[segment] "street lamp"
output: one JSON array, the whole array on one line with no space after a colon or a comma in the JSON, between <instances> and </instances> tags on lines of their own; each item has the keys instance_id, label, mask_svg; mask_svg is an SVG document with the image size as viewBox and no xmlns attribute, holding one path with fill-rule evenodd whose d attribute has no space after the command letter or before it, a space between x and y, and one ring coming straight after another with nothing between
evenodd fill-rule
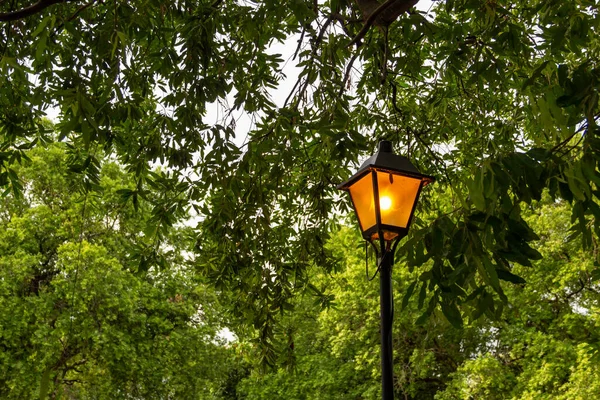
<instances>
[{"instance_id":1,"label":"street lamp","mask_svg":"<svg viewBox=\"0 0 600 400\"><path fill-rule=\"evenodd\" d=\"M364 162L357 172L345 182L339 185L338 189L345 190L349 192L360 226L363 238L373 246L377 254L378 269L380 276L381 342L382 370L382 400L393 400L393 377L392 330L393 309L391 272L396 247L399 242L408 232L421 190L426 185L433 182L434 178L420 173L407 158L394 154L391 142L381 140L377 153Z\"/></svg>"}]
</instances>

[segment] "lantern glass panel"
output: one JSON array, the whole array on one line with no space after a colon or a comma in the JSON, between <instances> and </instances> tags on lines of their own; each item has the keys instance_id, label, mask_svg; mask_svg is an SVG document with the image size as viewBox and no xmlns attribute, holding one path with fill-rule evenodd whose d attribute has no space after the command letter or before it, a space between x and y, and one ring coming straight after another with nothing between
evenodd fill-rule
<instances>
[{"instance_id":1,"label":"lantern glass panel","mask_svg":"<svg viewBox=\"0 0 600 400\"><path fill-rule=\"evenodd\" d=\"M383 171L377 171L377 178L381 219L382 225L389 225L401 228L406 228L409 224L411 215L421 184L421 179L405 176Z\"/></svg>"},{"instance_id":2,"label":"lantern glass panel","mask_svg":"<svg viewBox=\"0 0 600 400\"><path fill-rule=\"evenodd\" d=\"M352 199L361 228L363 232L376 225L376 218L374 204L373 184L372 179L372 173L370 172L355 182L348 188Z\"/></svg>"}]
</instances>

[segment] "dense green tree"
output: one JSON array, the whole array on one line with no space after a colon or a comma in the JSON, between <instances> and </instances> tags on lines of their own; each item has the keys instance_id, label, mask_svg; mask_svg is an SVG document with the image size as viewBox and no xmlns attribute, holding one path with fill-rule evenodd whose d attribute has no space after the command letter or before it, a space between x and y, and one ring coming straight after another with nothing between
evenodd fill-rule
<instances>
[{"instance_id":1,"label":"dense green tree","mask_svg":"<svg viewBox=\"0 0 600 400\"><path fill-rule=\"evenodd\" d=\"M435 2L429 13L414 10L415 0L247 1L242 0L118 1L17 0L0 2L0 184L17 195L24 188L13 165L24 161L25 149L51 140L39 120L48 107L58 107L58 139L75 145L83 160L72 163L89 177L89 187L96 183L101 154L111 155L136 174L134 183L126 194L133 204L143 199L152 203L157 242L164 241L171 226L193 208L198 215L195 266L220 289L231 290L231 318L251 324L264 348L260 357L267 363L275 362L273 314L288 307L293 293L306 287L307 269L313 264L330 271L336 262L325 247L337 211L348 211L347 203L339 203L334 186L347 178L358 159L373 150L378 139L390 139L424 171L438 177L437 189L449 197L445 204L423 201L421 215L399 256L411 267L434 260L415 293L424 290L429 302L426 317L439 307L456 327L483 313L499 317L507 299L500 281L519 281L511 271L514 264L530 265L542 255L529 244L539 236L520 217L521 206L540 199L543 190L570 203L575 231L587 248L592 246L600 226L597 120L600 52L598 6L591 0L558 1L452 0ZM297 46L291 61L301 69L296 83L284 102L276 102L270 91L284 79L284 60L270 48L278 41ZM253 123L241 132L235 129L240 114L247 114ZM157 162L166 167L161 175L151 172ZM152 197L149 188L162 193Z\"/></svg>"},{"instance_id":2,"label":"dense green tree","mask_svg":"<svg viewBox=\"0 0 600 400\"><path fill-rule=\"evenodd\" d=\"M445 399L495 398L500 399L586 399L600 396L598 360L600 339L598 331L600 298L599 275L593 259L587 251L582 251L580 243L571 239L569 212L566 204L550 202L546 197L546 204L535 208L526 218L534 229L540 233L539 250L544 256L543 260L535 263L534 268L516 267L517 271L528 283L514 287L507 291L510 305L501 321L486 324L490 338L483 349L458 368L445 392L439 394L436 398Z\"/></svg>"},{"instance_id":3,"label":"dense green tree","mask_svg":"<svg viewBox=\"0 0 600 400\"><path fill-rule=\"evenodd\" d=\"M394 267L396 317L394 323L394 365L396 397L400 399L437 399L441 400L498 399L589 399L600 397L598 358L599 343L598 322L600 299L599 276L587 251L583 251L579 241L568 240L570 220L568 204L551 201L546 194L543 201L524 211L525 218L542 236L536 247L545 257L532 267L514 267L525 280L507 290L508 305L501 319L478 318L458 329L450 325L441 311L436 311L421 325L413 324L427 303L418 296L402 297L420 275L418 269L411 273L401 262ZM380 366L378 296L377 282L367 280L362 251L353 245L360 240L355 232L345 229L333 235L329 247L343 262L342 270L331 275L313 270L315 288L331 301L325 309L310 296L297 299L297 312L282 319L283 330L278 332L279 354L285 354L284 347L294 347L294 361L266 375L252 372L252 354L246 344L237 348L237 399L380 399L379 370ZM431 261L422 267L431 268Z\"/></svg>"},{"instance_id":4,"label":"dense green tree","mask_svg":"<svg viewBox=\"0 0 600 400\"><path fill-rule=\"evenodd\" d=\"M309 398L332 399L380 399L380 382L379 311L378 282L368 280L365 274L364 255L355 249L358 236L344 229L332 238L332 251L343 260L343 270L331 276L321 274L315 281L316 289L323 291L335 301L323 310L321 304L314 304L310 308L310 297L298 308L299 312L283 323L294 335L295 359L294 375L282 368L277 372L274 385L266 385L261 383L273 381L270 375L260 378L259 385L251 377L243 382L243 388L248 391L248 397L257 399L282 398L286 394L298 399ZM394 332L396 391L400 394L418 398L431 398L444 382L437 377L454 371L453 364L462 360L456 344L467 331L453 330L446 321L432 318L423 326L415 326L414 322L419 315L416 299L400 313L401 299L396 299L396 315ZM411 274L405 269L398 268L395 272L396 294L406 290ZM438 353L440 362L436 364L434 351Z\"/></svg>"},{"instance_id":5,"label":"dense green tree","mask_svg":"<svg viewBox=\"0 0 600 400\"><path fill-rule=\"evenodd\" d=\"M86 175L68 169L67 155L71 151L64 145L52 145L47 148L27 151L28 166L16 169L24 186L23 197L7 196L3 198L0 219L0 395L3 399L59 398L104 399L129 398L188 398L209 399L219 384L219 366L225 363L225 350L218 336L220 321L216 316L217 295L199 280L182 255L191 242L184 228L176 230L157 247L148 227L155 223L146 203L140 201L137 212L121 198L133 185L132 180L116 164L108 162L98 172L99 180L94 184L102 187L103 191L85 192Z\"/></svg>"},{"instance_id":6,"label":"dense green tree","mask_svg":"<svg viewBox=\"0 0 600 400\"><path fill-rule=\"evenodd\" d=\"M239 362L236 371L246 371L238 376L237 398L258 399L380 399L379 293L377 281L366 279L364 253L354 245L360 240L357 233L346 228L334 234L328 248L342 261L342 270L331 275L315 270L311 280L314 285L313 292L321 293L321 296L306 295L296 299L296 311L279 322L283 329L276 332L277 354L289 353L292 359L280 360L281 368L265 374L255 369L254 358L246 345L236 352ZM442 314L434 314L421 325L414 325L424 306L416 297L405 301L398 295L395 300L396 316L394 323L394 358L395 390L398 398L421 399L432 399L436 392L444 389L449 377L463 361L476 352L483 338L477 325L459 330L452 327ZM394 269L394 293L404 293L418 275L399 264Z\"/></svg>"}]
</instances>

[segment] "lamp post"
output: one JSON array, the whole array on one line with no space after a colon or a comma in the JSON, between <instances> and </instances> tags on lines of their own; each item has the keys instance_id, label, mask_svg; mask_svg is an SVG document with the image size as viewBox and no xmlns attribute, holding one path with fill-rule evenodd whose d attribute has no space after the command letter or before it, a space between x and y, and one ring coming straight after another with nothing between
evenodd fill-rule
<instances>
[{"instance_id":1,"label":"lamp post","mask_svg":"<svg viewBox=\"0 0 600 400\"><path fill-rule=\"evenodd\" d=\"M338 189L345 190L349 192L360 226L363 238L373 246L376 252L380 282L382 393L383 400L393 400L393 370L392 337L393 303L391 274L395 250L399 242L408 232L421 190L426 185L433 182L434 178L420 173L407 158L393 153L391 141L381 141L377 153L364 162L357 172L345 182L339 185Z\"/></svg>"}]
</instances>

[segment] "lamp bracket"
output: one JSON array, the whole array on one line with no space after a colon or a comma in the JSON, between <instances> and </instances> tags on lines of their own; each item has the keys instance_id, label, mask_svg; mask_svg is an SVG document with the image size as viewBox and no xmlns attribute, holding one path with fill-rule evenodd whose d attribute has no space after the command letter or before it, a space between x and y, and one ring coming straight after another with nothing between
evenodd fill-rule
<instances>
[{"instance_id":1,"label":"lamp bracket","mask_svg":"<svg viewBox=\"0 0 600 400\"><path fill-rule=\"evenodd\" d=\"M371 281L375 278L380 271L385 258L392 257L390 265L393 265L394 261L394 257L396 249L399 243L407 234L402 234L404 235L400 235L391 241L381 241L380 243L381 247L378 247L373 241L365 240L365 253L366 275L368 280ZM368 267L368 243L372 246L375 252L377 261L377 268L373 276L369 276Z\"/></svg>"}]
</instances>

